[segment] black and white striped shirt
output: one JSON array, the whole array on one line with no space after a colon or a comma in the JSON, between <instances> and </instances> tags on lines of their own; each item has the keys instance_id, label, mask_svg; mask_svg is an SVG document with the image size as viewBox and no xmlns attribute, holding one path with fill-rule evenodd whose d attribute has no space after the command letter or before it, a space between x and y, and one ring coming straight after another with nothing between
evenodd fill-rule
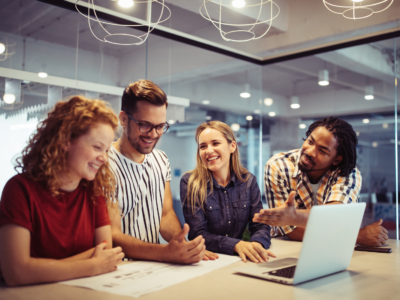
<instances>
[{"instance_id":1,"label":"black and white striped shirt","mask_svg":"<svg viewBox=\"0 0 400 300\"><path fill-rule=\"evenodd\" d=\"M112 146L108 152L110 168L114 174L116 182L116 197L118 200L118 206L121 213L121 228L122 232L144 241L151 243L159 243L159 235L166 182L171 180L171 173L170 164L167 156L163 151L155 149L149 154L145 155L144 161L140 164L134 162L123 155Z\"/></svg>"}]
</instances>

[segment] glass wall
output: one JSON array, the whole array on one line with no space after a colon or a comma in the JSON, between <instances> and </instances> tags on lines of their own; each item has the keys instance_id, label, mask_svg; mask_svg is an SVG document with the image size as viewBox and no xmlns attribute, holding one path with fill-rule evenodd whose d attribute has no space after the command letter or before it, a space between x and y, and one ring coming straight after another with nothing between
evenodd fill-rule
<instances>
[{"instance_id":1,"label":"glass wall","mask_svg":"<svg viewBox=\"0 0 400 300\"><path fill-rule=\"evenodd\" d=\"M316 120L328 116L339 116L352 124L359 138L357 166L363 177L361 200L368 204L364 225L383 219L391 238L395 237L396 225L397 173L396 162L398 142L396 133L397 129L395 74L399 74L399 39L392 39L338 50L264 66L257 65L150 34L147 42L139 46L125 46L102 43L94 38L85 19L75 12L32 0L26 0L22 6L15 1L10 1L0 15L0 43L5 45L6 51L0 54L0 94L15 93L17 99L12 105L0 100L0 139L5 142L0 160L0 191L15 172L13 164L39 120L43 119L56 100L77 94L108 101L118 114L122 91L128 84L142 78L153 80L168 94L171 104L168 121L173 125L157 146L169 155L173 175L171 185L175 206L179 207L179 182L182 175L195 167L196 144L194 140L195 129L203 122L209 120L220 120L230 125L236 132L242 162L257 178L263 195L263 170L265 164L274 154L299 148L309 125ZM183 27L170 18L165 25L170 28ZM35 18L40 13L50 13L52 18ZM47 72L48 78L37 77L39 72ZM329 85L318 85L322 79L328 81ZM290 104L298 104L300 108L292 109ZM172 113L183 109L185 114ZM174 7L177 13L182 9Z\"/></svg>"}]
</instances>

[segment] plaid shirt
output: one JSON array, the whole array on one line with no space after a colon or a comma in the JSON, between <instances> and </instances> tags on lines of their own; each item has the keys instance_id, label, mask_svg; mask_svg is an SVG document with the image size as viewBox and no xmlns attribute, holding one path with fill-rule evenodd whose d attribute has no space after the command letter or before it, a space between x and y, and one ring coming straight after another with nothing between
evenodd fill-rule
<instances>
[{"instance_id":1,"label":"plaid shirt","mask_svg":"<svg viewBox=\"0 0 400 300\"><path fill-rule=\"evenodd\" d=\"M266 197L269 208L280 207L288 198L291 191L296 191L295 201L296 203L296 209L310 209L314 204L314 195L307 175L298 169L298 164L301 149L297 149L284 153L280 153L272 157L265 165L264 180ZM348 177L340 176L338 170L330 170L321 178L319 188L316 197L319 205L336 201L344 203L350 203L357 202L360 194L362 179L359 170L355 167ZM271 236L277 236L279 233L283 235L291 233L297 226L284 226L282 227L271 227Z\"/></svg>"}]
</instances>

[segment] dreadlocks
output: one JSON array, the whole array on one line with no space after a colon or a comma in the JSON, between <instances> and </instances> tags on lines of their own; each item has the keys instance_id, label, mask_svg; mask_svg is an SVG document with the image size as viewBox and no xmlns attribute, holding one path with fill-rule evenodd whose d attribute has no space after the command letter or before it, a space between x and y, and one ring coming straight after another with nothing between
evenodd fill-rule
<instances>
[{"instance_id":1,"label":"dreadlocks","mask_svg":"<svg viewBox=\"0 0 400 300\"><path fill-rule=\"evenodd\" d=\"M345 121L340 119L336 117L329 117L317 121L310 125L306 133L307 138L317 127L324 127L334 135L337 141L337 149L338 155L341 155L343 159L341 163L336 166L331 166L334 168L338 168L340 172L339 175L347 177L352 171L356 165L357 154L356 153L356 148L358 141L356 134L353 129L351 125Z\"/></svg>"}]
</instances>

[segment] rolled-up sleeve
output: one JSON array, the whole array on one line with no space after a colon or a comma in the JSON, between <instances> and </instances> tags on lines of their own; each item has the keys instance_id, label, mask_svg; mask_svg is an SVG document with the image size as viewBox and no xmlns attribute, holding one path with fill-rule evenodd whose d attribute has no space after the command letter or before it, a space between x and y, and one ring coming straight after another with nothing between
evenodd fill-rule
<instances>
[{"instance_id":1,"label":"rolled-up sleeve","mask_svg":"<svg viewBox=\"0 0 400 300\"><path fill-rule=\"evenodd\" d=\"M224 236L219 235L210 233L208 229L207 219L205 213L200 207L196 205L194 215L190 203L190 199L187 199L187 190L188 180L191 174L186 174L181 178L180 185L180 196L183 209L183 213L185 218L185 222L189 225L190 229L189 234L189 240L193 239L200 235L205 239L206 249L210 251L220 253L232 255L234 254L234 248L237 243L241 241L240 239Z\"/></svg>"},{"instance_id":2,"label":"rolled-up sleeve","mask_svg":"<svg viewBox=\"0 0 400 300\"><path fill-rule=\"evenodd\" d=\"M328 194L327 194L325 203L334 202L341 202L345 204L358 202L358 200L361 189L362 178L358 168L354 168L348 177L338 176L334 183L330 186Z\"/></svg>"},{"instance_id":3,"label":"rolled-up sleeve","mask_svg":"<svg viewBox=\"0 0 400 300\"><path fill-rule=\"evenodd\" d=\"M255 177L253 177L253 181L251 184L250 188L251 206L251 210L249 218L249 229L251 236L251 242L258 242L266 249L270 248L271 242L270 233L271 227L268 225L260 223L256 223L252 221L252 219L256 213L260 212L263 208L261 200L261 196L259 187Z\"/></svg>"}]
</instances>

